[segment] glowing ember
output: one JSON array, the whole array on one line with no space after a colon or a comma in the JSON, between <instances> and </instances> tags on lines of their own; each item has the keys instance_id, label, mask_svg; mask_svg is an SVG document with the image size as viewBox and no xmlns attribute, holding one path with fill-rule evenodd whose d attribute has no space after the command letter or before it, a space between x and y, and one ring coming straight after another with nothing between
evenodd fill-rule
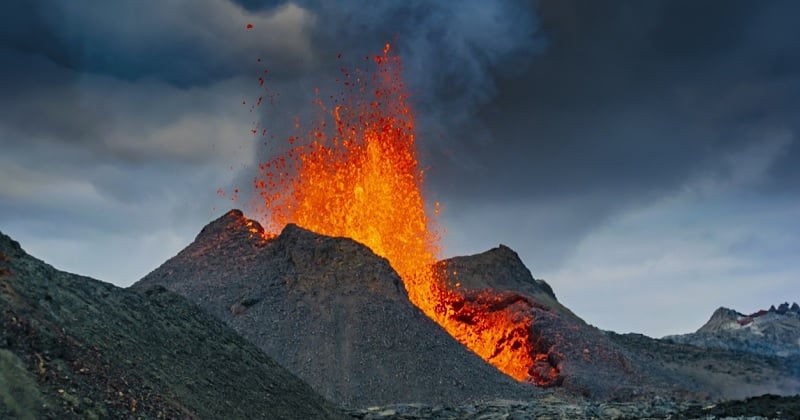
<instances>
[{"instance_id":1,"label":"glowing ember","mask_svg":"<svg viewBox=\"0 0 800 420\"><path fill-rule=\"evenodd\" d=\"M365 244L377 254L386 258L403 279L411 302L463 344L503 372L521 381L527 380L539 384L547 384L550 378L535 372L535 358L530 335L530 304L523 300L509 300L505 294L486 291L471 296L466 292L455 292L447 288L434 266L439 252L439 233L426 212L422 191L424 173L419 166L415 142L414 119L401 78L400 59L391 53L387 43L382 54L371 58L378 70L374 72L342 69L344 94L329 105L318 99L319 119L306 136L289 138L286 153L260 166L260 175L253 180L261 199L257 211L265 222L266 231L273 234L291 222L325 235L348 237Z\"/></svg>"}]
</instances>

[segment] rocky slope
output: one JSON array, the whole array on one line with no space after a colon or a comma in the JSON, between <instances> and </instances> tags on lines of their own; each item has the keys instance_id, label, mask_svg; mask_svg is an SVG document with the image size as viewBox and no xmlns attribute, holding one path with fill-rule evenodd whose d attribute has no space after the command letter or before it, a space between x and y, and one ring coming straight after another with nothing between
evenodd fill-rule
<instances>
[{"instance_id":1,"label":"rocky slope","mask_svg":"<svg viewBox=\"0 0 800 420\"><path fill-rule=\"evenodd\" d=\"M531 398L537 390L507 377L462 346L409 302L402 281L385 260L376 256L367 248L349 239L325 237L289 224L277 239L263 240L260 226L234 210L206 226L189 246L133 286L137 291L161 286L187 297L229 325L328 398L339 403L357 406L403 402L449 403L502 398Z\"/></svg>"},{"instance_id":2,"label":"rocky slope","mask_svg":"<svg viewBox=\"0 0 800 420\"><path fill-rule=\"evenodd\" d=\"M594 398L631 401L647 395L656 395L684 400L718 400L744 398L765 394L792 395L800 393L800 356L792 352L800 333L797 306L785 304L745 317L737 313L718 311L709 323L697 333L703 337L723 335L728 345L714 348L699 348L696 343L654 339L638 334L621 335L599 330L589 325L558 302L550 286L534 278L514 251L502 245L483 253L444 261L450 285L460 290L485 289L503 290L529 297L535 304L529 308L534 336L544 343L548 353L556 355L556 367L563 380L562 387L577 394ZM731 340L731 333L747 334L747 339ZM746 349L736 348L736 343L745 343ZM751 349L761 350L754 354Z\"/></svg>"},{"instance_id":3,"label":"rocky slope","mask_svg":"<svg viewBox=\"0 0 800 420\"><path fill-rule=\"evenodd\" d=\"M607 336L616 343L639 355L651 366L672 371L699 391L688 397L693 400L712 401L739 399L766 394L772 394L789 396L800 394L800 357L796 356L782 357L774 355L761 355L742 351L714 348L704 348L672 341L652 338L639 334L618 334L606 331Z\"/></svg>"},{"instance_id":4,"label":"rocky slope","mask_svg":"<svg viewBox=\"0 0 800 420\"><path fill-rule=\"evenodd\" d=\"M768 310L763 310L747 315L728 308L721 307L714 312L708 322L694 333L663 337L667 340L702 347L743 351L768 356L800 356L800 306L796 303L791 305L784 303L777 307L773 306Z\"/></svg>"},{"instance_id":5,"label":"rocky slope","mask_svg":"<svg viewBox=\"0 0 800 420\"><path fill-rule=\"evenodd\" d=\"M490 289L524 299L529 303L525 316L532 318L531 331L538 353L547 354L547 360L559 374L558 385L575 394L598 399L627 399L658 395L690 395L698 390L694 383L685 379L671 370L651 365L637 353L609 339L605 333L589 325L558 302L552 289L546 282L534 278L515 252L509 248L502 245L483 253L448 259L439 263L451 288L459 291L468 297L480 294L481 290Z\"/></svg>"},{"instance_id":6,"label":"rocky slope","mask_svg":"<svg viewBox=\"0 0 800 420\"><path fill-rule=\"evenodd\" d=\"M179 296L163 289L153 289L141 294L92 279L62 272L26 254L19 244L0 232L0 418L343 418L342 414L305 384L222 323Z\"/></svg>"}]
</instances>

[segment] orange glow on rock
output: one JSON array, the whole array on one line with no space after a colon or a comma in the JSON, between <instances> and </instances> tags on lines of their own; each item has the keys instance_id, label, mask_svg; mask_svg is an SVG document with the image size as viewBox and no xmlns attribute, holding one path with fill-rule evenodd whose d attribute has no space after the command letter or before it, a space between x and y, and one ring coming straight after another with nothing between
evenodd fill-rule
<instances>
[{"instance_id":1,"label":"orange glow on rock","mask_svg":"<svg viewBox=\"0 0 800 420\"><path fill-rule=\"evenodd\" d=\"M415 121L401 76L401 64L398 56L390 54L390 45L386 44L381 55L370 57L376 68L373 72L342 69L343 94L330 105L317 98L320 111L317 120L304 136L294 136L288 139L285 152L260 166L260 173L253 181L260 198L256 211L265 223L265 237L272 237L290 222L322 234L352 238L388 260L402 278L411 302L468 348L509 376L536 384L547 384L548 380L534 371L536 357L530 335L530 303L507 294L490 291L453 290L447 287L435 266L439 252L440 234L434 222L427 214L423 194L424 171L420 168L415 141ZM433 213L438 214L440 203L436 203Z\"/></svg>"}]
</instances>

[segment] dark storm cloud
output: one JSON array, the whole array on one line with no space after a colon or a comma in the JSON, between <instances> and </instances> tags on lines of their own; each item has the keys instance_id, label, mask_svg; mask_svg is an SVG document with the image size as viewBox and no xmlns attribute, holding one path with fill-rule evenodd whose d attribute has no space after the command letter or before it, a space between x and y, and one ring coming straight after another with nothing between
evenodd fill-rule
<instances>
[{"instance_id":1,"label":"dark storm cloud","mask_svg":"<svg viewBox=\"0 0 800 420\"><path fill-rule=\"evenodd\" d=\"M163 252L168 241L173 251L201 225L231 204L221 203L222 210L213 209L219 199L215 189L229 185L234 165L252 160L246 140L251 117L242 108L242 74L252 70L257 53L278 55L286 66L301 65L308 59L308 36L304 34L312 18L299 8L287 6L252 14L229 2L212 1L153 3L128 2L12 1L0 4L0 201L0 223L5 231L43 251L42 256L88 274L98 273L93 266L106 266L106 280L127 284L169 254ZM113 270L113 263L98 262L98 255L112 255L120 249L90 252L101 243L123 248L126 241L134 244L124 273ZM244 26L247 21L259 25L266 40L257 40ZM65 257L64 246L88 251L84 254ZM284 38L268 37L280 29ZM84 268L70 266L77 260Z\"/></svg>"},{"instance_id":2,"label":"dark storm cloud","mask_svg":"<svg viewBox=\"0 0 800 420\"><path fill-rule=\"evenodd\" d=\"M334 96L340 66L369 67L363 57L379 52L387 40L401 57L416 116L429 200L442 201L447 254L479 253L502 242L514 248L537 276L552 280L558 295L591 320L610 311L589 309L598 292L646 302L660 285L702 285L696 296L708 296L723 279L735 278L739 295L752 297L751 272L778 290L791 290L798 235L792 231L800 171L800 35L795 22L800 2L664 0L654 1L329 1L187 0L146 2L127 0L94 2L9 0L0 6L0 226L50 262L127 285L186 245L204 223L233 206L247 206L247 191L254 175L252 163L272 153L248 134L254 119L278 138L291 134L294 117L314 116L314 87ZM268 89L280 95L274 103L249 114L249 103L262 93L255 78L269 68ZM220 200L214 191L234 185L244 189L241 203ZM731 295L718 293L721 306ZM735 246L752 237L749 247Z\"/></svg>"},{"instance_id":3,"label":"dark storm cloud","mask_svg":"<svg viewBox=\"0 0 800 420\"><path fill-rule=\"evenodd\" d=\"M304 2L321 17L314 33L332 49L347 46L352 52L379 51L383 40L394 43L403 60L405 76L409 84L412 98L424 122L437 128L454 127L466 123L478 107L487 103L492 99L496 91L490 71L505 71L512 73L542 48L542 40L538 35L537 16L532 2L514 0L489 2L478 0L448 2L415 0L400 2L372 2L365 4L359 1L333 2Z\"/></svg>"},{"instance_id":4,"label":"dark storm cloud","mask_svg":"<svg viewBox=\"0 0 800 420\"><path fill-rule=\"evenodd\" d=\"M63 68L127 80L155 79L181 87L204 85L237 76L259 55L266 55L280 64L282 71L295 71L306 66L311 58L304 32L312 23L311 16L290 3L252 14L231 2L210 0L155 2L144 4L138 1L126 0L93 3L64 1L45 2L12 0L3 4L0 25L4 49L27 55L39 55ZM260 38L255 37L244 29L248 22L261 28Z\"/></svg>"},{"instance_id":5,"label":"dark storm cloud","mask_svg":"<svg viewBox=\"0 0 800 420\"><path fill-rule=\"evenodd\" d=\"M619 2L541 1L539 8L548 49L532 61L526 71L510 78L497 74L499 96L480 110L480 120L489 127L488 142L459 142L440 154L453 156L455 164L444 169L430 180L454 199L467 200L476 193L497 199L521 200L599 192L612 201L641 200L676 188L701 169L716 165L717 156L769 139L770 131L787 130L796 137L800 119L800 31L791 17L800 14L800 4L791 1L777 2L730 1L725 3L701 1ZM775 162L773 187L797 185L800 148L792 139Z\"/></svg>"}]
</instances>

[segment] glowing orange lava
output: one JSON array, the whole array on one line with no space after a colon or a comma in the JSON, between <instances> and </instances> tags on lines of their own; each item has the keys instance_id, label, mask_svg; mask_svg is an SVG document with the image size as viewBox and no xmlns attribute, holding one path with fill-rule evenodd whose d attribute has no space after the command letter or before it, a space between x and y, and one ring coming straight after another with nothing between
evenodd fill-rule
<instances>
[{"instance_id":1,"label":"glowing orange lava","mask_svg":"<svg viewBox=\"0 0 800 420\"><path fill-rule=\"evenodd\" d=\"M306 135L290 138L287 152L260 167L260 175L253 180L261 198L258 210L268 232L276 233L290 222L325 235L348 237L365 244L376 254L386 258L403 279L410 301L463 344L503 372L518 380L543 383L532 370L535 358L530 337L530 319L525 302L504 302L505 295L488 291L473 296L447 288L434 266L439 252L439 233L427 213L422 193L424 173L418 162L414 117L407 100L408 96L401 78L401 62L387 43L382 54L370 58L377 68L374 72L342 69L344 94L330 104L317 100L320 111L318 120Z\"/></svg>"}]
</instances>

